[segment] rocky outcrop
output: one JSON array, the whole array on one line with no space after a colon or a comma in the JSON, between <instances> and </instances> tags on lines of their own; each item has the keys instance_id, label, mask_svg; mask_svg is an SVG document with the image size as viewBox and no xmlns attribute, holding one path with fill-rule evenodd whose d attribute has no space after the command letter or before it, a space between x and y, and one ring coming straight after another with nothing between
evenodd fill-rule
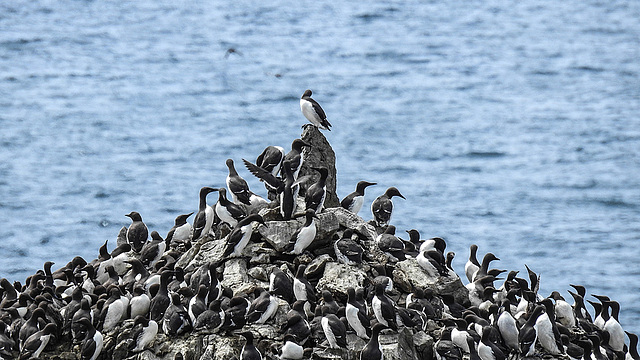
<instances>
[{"instance_id":1,"label":"rocky outcrop","mask_svg":"<svg viewBox=\"0 0 640 360\"><path fill-rule=\"evenodd\" d=\"M384 329L379 339L385 360L430 360L435 358L435 344L447 322L443 297L454 299L457 306L469 307L469 292L454 271L436 277L422 267L414 255L399 261L381 250L376 239L382 231L356 214L340 207L336 191L335 154L325 137L313 126L305 126L301 139L312 146L304 149L305 160L300 174L312 175L312 179L302 186L299 208L304 208L303 193L319 175L312 167L323 167L329 170L325 208L317 217L317 233L311 245L300 255L284 253L292 236L305 222L304 216L285 221L280 217L277 200L258 211L266 222L252 224L253 235L241 256L224 256L230 228L226 225L220 225L191 245L189 249L175 248L166 251L158 266L147 269L154 275L169 271L173 274L185 273L184 282L176 276L174 292L180 294L183 305L188 306L198 287L193 285L197 272L211 265L223 289L219 306L226 311L231 307L231 297L240 297L252 301L258 288L268 289L270 276L277 269L292 278L301 265L306 265L304 275L315 288L318 299L323 291L328 291L340 305L345 305L350 288L363 290L368 306L368 316L373 320L375 316L371 306L375 283L393 281L393 289L386 293L397 304L399 326L397 330ZM113 330L103 331L104 347L99 359L145 359L229 360L239 356L245 341L238 333L239 329L252 332L257 349L268 359L277 359L282 346L289 312L293 306L292 299L278 298L276 314L263 324L249 324L233 329L233 324L222 324L219 329L192 329L179 335L167 335L161 330L144 350L134 353L137 332L141 328L131 319L122 320ZM360 353L367 342L350 330L347 335L347 348L331 349L319 324L320 318L311 316L308 321L312 324L312 335L305 343L307 359L360 359ZM72 342L68 335L59 334L39 358L44 359L80 359L82 342ZM339 261L333 246L347 231L351 231L364 252L362 263L346 264ZM44 299L57 311L66 307L70 300L62 291L75 285L69 284L47 291L46 275L33 278L49 297ZM400 316L400 309L406 309L407 296L419 289L433 297L426 300L435 311L406 310L405 317ZM104 312L105 301L96 299L107 297L103 286L102 293L85 293L94 303L96 316ZM78 272L75 278L83 281L87 277L86 268L74 267L70 273ZM117 235L118 246L126 243L126 227ZM308 307L311 312L324 302L319 300ZM102 262L115 260L97 259L94 264L98 269ZM121 285L128 298L132 297L127 285ZM153 285L144 284L146 291L151 294ZM141 256L130 251L130 259ZM5 289L4 300L12 291ZM337 316L345 316L342 308ZM0 311L5 319L9 313Z\"/></svg>"}]
</instances>

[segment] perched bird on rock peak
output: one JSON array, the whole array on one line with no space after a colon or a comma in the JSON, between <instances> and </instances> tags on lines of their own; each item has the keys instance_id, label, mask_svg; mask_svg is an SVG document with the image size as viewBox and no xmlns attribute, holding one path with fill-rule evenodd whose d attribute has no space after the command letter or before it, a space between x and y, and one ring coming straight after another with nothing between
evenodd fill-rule
<instances>
[{"instance_id":1,"label":"perched bird on rock peak","mask_svg":"<svg viewBox=\"0 0 640 360\"><path fill-rule=\"evenodd\" d=\"M300 100L300 107L303 114L307 120L320 129L326 130L330 130L331 125L328 120L323 109L315 100L311 98L312 92L311 90L307 89L302 96Z\"/></svg>"}]
</instances>

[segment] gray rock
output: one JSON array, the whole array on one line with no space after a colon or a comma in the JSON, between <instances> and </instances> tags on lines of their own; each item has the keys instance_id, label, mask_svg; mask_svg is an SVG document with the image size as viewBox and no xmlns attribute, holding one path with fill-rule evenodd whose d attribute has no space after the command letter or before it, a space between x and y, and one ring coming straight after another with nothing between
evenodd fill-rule
<instances>
[{"instance_id":1,"label":"gray rock","mask_svg":"<svg viewBox=\"0 0 640 360\"><path fill-rule=\"evenodd\" d=\"M257 280L266 282L269 281L269 277L267 273L263 267L257 266L259 267L254 267L247 270L248 275L253 278Z\"/></svg>"},{"instance_id":2,"label":"gray rock","mask_svg":"<svg viewBox=\"0 0 640 360\"><path fill-rule=\"evenodd\" d=\"M128 228L124 226L120 229L118 236L117 237L116 246L119 246L124 244L127 243L126 235Z\"/></svg>"},{"instance_id":3,"label":"gray rock","mask_svg":"<svg viewBox=\"0 0 640 360\"><path fill-rule=\"evenodd\" d=\"M366 273L362 269L345 265L335 262L328 262L325 266L325 270L323 276L319 281L316 287L317 291L328 290L334 294L342 294L342 297L346 297L347 288L351 287L356 288L362 288L367 277Z\"/></svg>"},{"instance_id":4,"label":"gray rock","mask_svg":"<svg viewBox=\"0 0 640 360\"><path fill-rule=\"evenodd\" d=\"M304 273L307 278L317 278L321 276L324 272L325 266L327 262L333 261L333 257L332 259L330 255L325 254L316 257L308 264L306 269Z\"/></svg>"},{"instance_id":5,"label":"gray rock","mask_svg":"<svg viewBox=\"0 0 640 360\"><path fill-rule=\"evenodd\" d=\"M468 302L468 291L458 276L452 277L433 277L426 272L417 262L413 257L397 263L393 272L394 280L406 287L408 281L412 287L411 291L417 287L428 288L434 289L439 294L452 294L458 303L464 304Z\"/></svg>"},{"instance_id":6,"label":"gray rock","mask_svg":"<svg viewBox=\"0 0 640 360\"><path fill-rule=\"evenodd\" d=\"M246 287L249 282L249 278L247 274L247 269L245 260L241 258L234 258L226 261L225 263L223 275L222 285L229 287L234 290L234 294L242 288Z\"/></svg>"},{"instance_id":7,"label":"gray rock","mask_svg":"<svg viewBox=\"0 0 640 360\"><path fill-rule=\"evenodd\" d=\"M433 357L433 353L434 339L429 335L423 331L419 331L413 335L413 342L415 347L418 360L431 360Z\"/></svg>"},{"instance_id":8,"label":"gray rock","mask_svg":"<svg viewBox=\"0 0 640 360\"><path fill-rule=\"evenodd\" d=\"M397 334L396 333L380 336L379 340L383 351L384 359L389 360L417 360L416 351L413 342L413 336L411 331L406 328L401 328Z\"/></svg>"},{"instance_id":9,"label":"gray rock","mask_svg":"<svg viewBox=\"0 0 640 360\"><path fill-rule=\"evenodd\" d=\"M302 195L310 185L316 182L319 177L319 173L310 167L323 167L329 169L329 174L326 183L326 189L327 193L324 206L326 208L330 208L339 206L339 201L336 191L336 181L335 154L329 143L323 134L314 126L305 126L302 135L301 139L312 146L303 148L304 160L300 172L300 176L308 175L312 175L312 180L301 186Z\"/></svg>"}]
</instances>

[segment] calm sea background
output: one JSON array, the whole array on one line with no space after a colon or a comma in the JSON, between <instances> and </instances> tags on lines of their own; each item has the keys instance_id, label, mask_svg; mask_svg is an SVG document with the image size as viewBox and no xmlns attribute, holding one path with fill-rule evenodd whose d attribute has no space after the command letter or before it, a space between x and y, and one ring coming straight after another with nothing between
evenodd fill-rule
<instances>
[{"instance_id":1,"label":"calm sea background","mask_svg":"<svg viewBox=\"0 0 640 360\"><path fill-rule=\"evenodd\" d=\"M379 183L368 190L362 216L370 219L369 203L389 186L397 186L408 200L396 199L392 222L402 231L416 227L424 237L443 236L457 256L453 265L461 276L471 243L478 243L480 256L491 250L501 259L494 266L526 274L524 263L540 274L542 295L558 290L569 299L569 283L585 284L589 293L605 294L622 303L621 322L625 330L640 331L640 1L446 1L294 2L274 1L264 5L241 1L13 1L0 2L0 276L22 281L50 259L61 265L78 255L93 260L106 238L113 249L118 230L131 222L123 215L137 210L150 228L165 235L177 215L197 210L200 186L223 186L226 174L225 159L253 159L268 145L290 146L305 122L297 101L305 89L311 88L334 126L326 135L337 155L339 197L349 193L360 179ZM255 192L265 195L264 189L246 170L238 168Z\"/></svg>"}]
</instances>

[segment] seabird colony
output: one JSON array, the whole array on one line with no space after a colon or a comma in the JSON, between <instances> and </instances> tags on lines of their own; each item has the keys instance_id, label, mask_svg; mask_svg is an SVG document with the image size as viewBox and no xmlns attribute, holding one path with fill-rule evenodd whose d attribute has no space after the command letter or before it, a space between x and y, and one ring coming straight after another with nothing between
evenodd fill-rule
<instances>
[{"instance_id":1,"label":"seabird colony","mask_svg":"<svg viewBox=\"0 0 640 360\"><path fill-rule=\"evenodd\" d=\"M53 272L51 261L23 283L0 279L0 358L38 359L64 342L74 344L79 359L113 358L113 349L106 349L104 340L129 323L128 357L152 348L159 332L171 338L202 332L245 339L236 359L306 359L321 349L343 355L346 348L359 352L359 359L376 360L384 358L380 337L407 329L412 333L425 331L436 338L433 348L436 359L502 360L508 357L550 355L589 360L640 360L637 349L638 337L628 331L629 345L625 344L625 332L618 321L620 303L601 295L588 295L584 286L571 284L571 303L556 291L545 297L539 293L539 276L526 266L527 277L518 277L518 271L510 271L501 283L499 276L508 271L490 267L498 258L490 252L477 260L478 247L472 244L464 272L467 283L464 299L428 286L394 286L394 269L400 262L417 264L420 276L438 281L461 282L451 265L454 254L446 251L446 241L438 236L424 241L416 229L408 229L409 240L400 238L391 222L394 196L404 198L398 189L391 186L371 203L373 236L360 228L341 227L322 249L309 250L319 235L319 215L325 212L326 184L329 168L310 167L321 176L312 184L309 176L299 176L308 143L296 138L287 154L280 146L268 146L254 163L242 159L248 170L266 184L267 200L254 193L237 171L232 159L227 160L226 188L201 187L197 212L191 225L188 220L194 213L180 214L164 239L156 230L150 233L139 212L126 214L132 221L118 246L109 253L106 242L100 247L98 258L88 262L79 256ZM249 242L264 242L258 228L291 221L298 227L282 250L272 258L268 284L245 294L223 285L226 262L231 258L247 262L253 254L246 253ZM318 288L318 279L308 279L307 267L319 253L329 254L330 260L365 272L368 276L360 288L351 287L335 292ZM214 240L224 241L222 258L191 269L175 265L185 252ZM330 130L325 113L307 89L299 102L303 115L317 128ZM356 218L364 203L365 188L377 184L363 180L339 203L352 218ZM260 334L252 330L256 324L277 325L280 336L267 349L255 346ZM278 325L275 314L284 306L288 311ZM212 191L219 195L215 204L206 200ZM304 196L300 195L301 185L306 184ZM269 222L262 217L271 210ZM356 339L362 346L354 350ZM585 302L594 309L590 313Z\"/></svg>"}]
</instances>

